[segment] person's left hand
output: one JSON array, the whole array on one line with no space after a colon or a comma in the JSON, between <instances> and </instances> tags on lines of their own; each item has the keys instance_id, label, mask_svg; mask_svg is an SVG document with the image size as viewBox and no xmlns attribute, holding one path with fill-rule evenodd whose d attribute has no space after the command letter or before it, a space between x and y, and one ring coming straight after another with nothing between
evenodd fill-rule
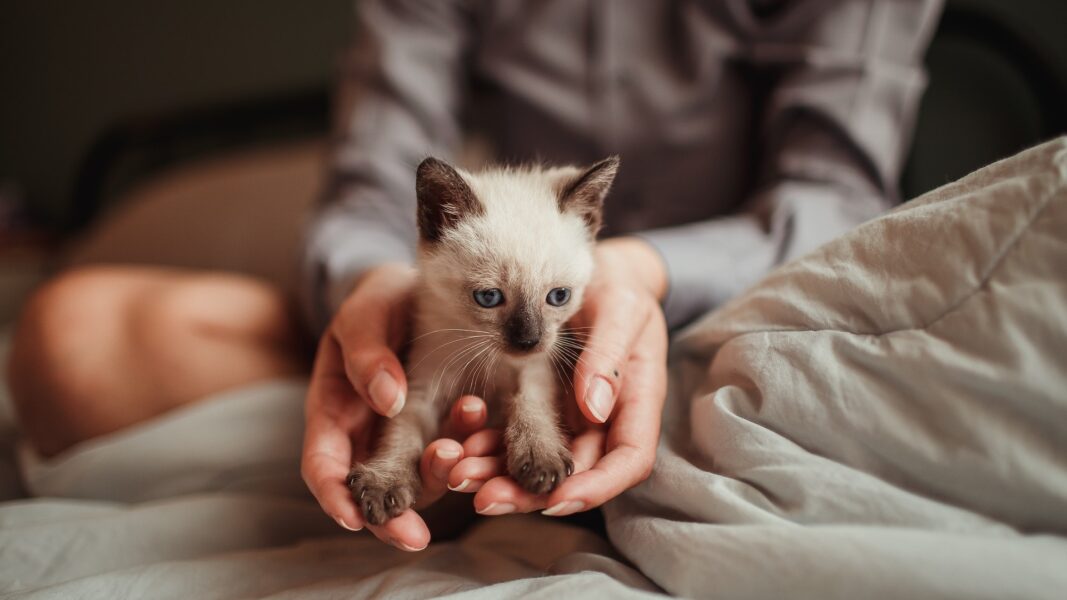
<instances>
[{"instance_id":1,"label":"person's left hand","mask_svg":"<svg viewBox=\"0 0 1067 600\"><path fill-rule=\"evenodd\" d=\"M597 269L586 291L582 308L571 323L584 347L574 373L576 404L581 413L573 441L574 473L549 495L536 496L522 489L505 471L500 432L486 429L471 436L463 445L464 457L449 473L449 487L457 491L475 492L474 507L481 514L496 515L545 509L545 515L562 516L597 507L648 478L654 462L666 389L667 327L659 303L666 289L666 271L656 250L638 238L619 238L601 242L596 249Z\"/></svg>"}]
</instances>

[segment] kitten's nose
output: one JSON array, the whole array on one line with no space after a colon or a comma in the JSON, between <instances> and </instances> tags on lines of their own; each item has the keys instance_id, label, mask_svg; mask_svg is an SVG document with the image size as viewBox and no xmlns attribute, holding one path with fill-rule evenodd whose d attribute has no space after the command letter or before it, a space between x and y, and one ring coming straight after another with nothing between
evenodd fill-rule
<instances>
[{"instance_id":1,"label":"kitten's nose","mask_svg":"<svg viewBox=\"0 0 1067 600\"><path fill-rule=\"evenodd\" d=\"M504 326L503 333L509 347L513 351L525 353L531 351L539 344L542 334L542 324L540 316L534 311L524 307L520 307L508 319Z\"/></svg>"},{"instance_id":2,"label":"kitten's nose","mask_svg":"<svg viewBox=\"0 0 1067 600\"><path fill-rule=\"evenodd\" d=\"M515 339L511 340L511 345L516 349L522 351L528 351L534 348L540 342L540 338L523 338L519 339Z\"/></svg>"}]
</instances>

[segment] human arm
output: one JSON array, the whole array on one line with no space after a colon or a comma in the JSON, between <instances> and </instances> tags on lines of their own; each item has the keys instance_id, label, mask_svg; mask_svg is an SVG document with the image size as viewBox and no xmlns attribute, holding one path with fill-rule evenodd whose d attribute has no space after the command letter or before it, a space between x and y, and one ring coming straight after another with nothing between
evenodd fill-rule
<instances>
[{"instance_id":1,"label":"human arm","mask_svg":"<svg viewBox=\"0 0 1067 600\"><path fill-rule=\"evenodd\" d=\"M754 68L772 81L760 122L758 185L741 212L734 215L637 234L658 250L667 269L670 281L664 309L670 328L679 327L743 291L773 267L805 253L885 210L896 201L896 187L918 102L925 83L920 61L938 18L941 0L889 0L830 2L811 0L786 5L773 19L760 21L751 13L747 0L734 0L736 13L750 17L739 26L749 28L745 51Z\"/></svg>"}]
</instances>

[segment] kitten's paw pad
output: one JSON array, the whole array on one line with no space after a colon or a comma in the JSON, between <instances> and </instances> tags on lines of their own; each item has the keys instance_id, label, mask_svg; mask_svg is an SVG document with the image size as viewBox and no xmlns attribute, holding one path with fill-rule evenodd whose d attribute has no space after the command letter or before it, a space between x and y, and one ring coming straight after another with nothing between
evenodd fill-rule
<instances>
[{"instance_id":1,"label":"kitten's paw pad","mask_svg":"<svg viewBox=\"0 0 1067 600\"><path fill-rule=\"evenodd\" d=\"M419 483L417 477L375 472L362 465L356 465L346 480L355 501L367 522L373 525L380 525L404 512L414 504L419 492Z\"/></svg>"},{"instance_id":2,"label":"kitten's paw pad","mask_svg":"<svg viewBox=\"0 0 1067 600\"><path fill-rule=\"evenodd\" d=\"M549 493L561 484L567 477L573 473L573 460L569 451L564 448L554 452L548 451L529 451L514 457L509 457L509 472L516 481L526 490L534 494L540 495Z\"/></svg>"}]
</instances>

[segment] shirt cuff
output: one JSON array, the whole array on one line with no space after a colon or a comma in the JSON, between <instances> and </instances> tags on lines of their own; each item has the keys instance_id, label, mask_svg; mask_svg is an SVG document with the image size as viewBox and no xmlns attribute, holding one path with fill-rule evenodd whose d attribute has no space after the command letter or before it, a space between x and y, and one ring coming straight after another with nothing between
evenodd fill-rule
<instances>
[{"instance_id":1,"label":"shirt cuff","mask_svg":"<svg viewBox=\"0 0 1067 600\"><path fill-rule=\"evenodd\" d=\"M670 330L675 330L722 304L745 289L774 263L773 249L768 243L767 236L755 217L742 215L674 227L652 230L634 234L653 246L661 255L667 270L668 290L663 303L663 311Z\"/></svg>"},{"instance_id":2,"label":"shirt cuff","mask_svg":"<svg viewBox=\"0 0 1067 600\"><path fill-rule=\"evenodd\" d=\"M414 250L394 233L377 229L359 227L348 229L342 238L336 236L328 248L321 249L311 248L303 270L307 274L301 300L305 317L315 334L321 334L362 275L372 268L385 263L400 263L411 264L414 259Z\"/></svg>"}]
</instances>

